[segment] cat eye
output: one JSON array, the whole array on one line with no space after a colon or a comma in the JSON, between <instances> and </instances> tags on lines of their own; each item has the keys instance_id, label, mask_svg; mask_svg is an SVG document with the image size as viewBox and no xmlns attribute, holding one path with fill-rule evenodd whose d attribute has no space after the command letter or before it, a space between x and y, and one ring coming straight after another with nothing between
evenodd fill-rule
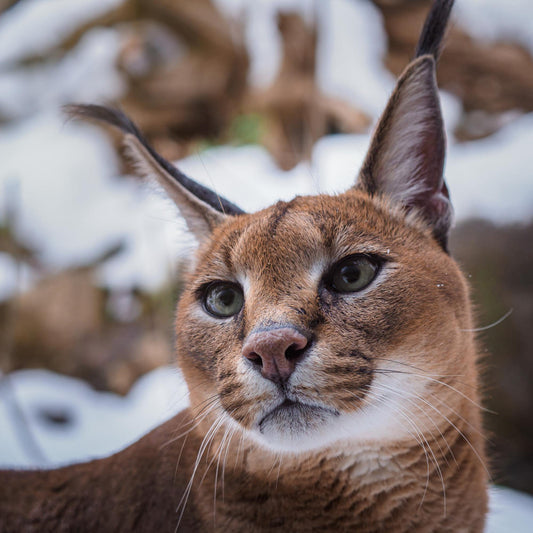
<instances>
[{"instance_id":1,"label":"cat eye","mask_svg":"<svg viewBox=\"0 0 533 533\"><path fill-rule=\"evenodd\" d=\"M228 282L216 282L209 285L205 291L203 298L203 304L206 311L210 314L218 318L226 318L236 315L242 309L244 302L244 297L241 289L238 285Z\"/></svg>"},{"instance_id":2,"label":"cat eye","mask_svg":"<svg viewBox=\"0 0 533 533\"><path fill-rule=\"evenodd\" d=\"M342 293L356 292L365 289L375 279L380 267L380 263L378 259L363 255L359 255L346 258L342 260L334 266L329 275L329 284L333 290Z\"/></svg>"}]
</instances>

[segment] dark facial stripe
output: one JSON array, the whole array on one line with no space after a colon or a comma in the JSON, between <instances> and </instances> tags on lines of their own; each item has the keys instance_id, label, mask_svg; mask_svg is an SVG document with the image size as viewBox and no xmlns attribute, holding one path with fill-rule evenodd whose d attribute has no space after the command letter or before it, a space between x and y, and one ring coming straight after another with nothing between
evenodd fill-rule
<instances>
[{"instance_id":1,"label":"dark facial stripe","mask_svg":"<svg viewBox=\"0 0 533 533\"><path fill-rule=\"evenodd\" d=\"M277 228L285 215L288 211L290 207L292 202L278 202L274 207L273 212L268 221L268 232L271 236L275 236Z\"/></svg>"}]
</instances>

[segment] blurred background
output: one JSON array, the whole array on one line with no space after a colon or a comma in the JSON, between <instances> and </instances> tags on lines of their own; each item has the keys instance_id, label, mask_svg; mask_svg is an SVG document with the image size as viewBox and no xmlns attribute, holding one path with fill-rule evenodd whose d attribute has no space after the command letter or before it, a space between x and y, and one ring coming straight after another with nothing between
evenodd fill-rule
<instances>
[{"instance_id":1,"label":"blurred background","mask_svg":"<svg viewBox=\"0 0 533 533\"><path fill-rule=\"evenodd\" d=\"M60 110L68 102L114 103L133 117L159 152L190 175L250 211L299 194L342 191L352 183L369 143L369 135L399 74L411 58L430 1L421 0L0 0L0 466L56 465L112 452L187 404L186 391L178 371L173 368L173 310L179 291L181 265L193 246L175 209L158 191L140 182L121 158L118 137L91 124L67 121ZM471 282L480 332L488 441L495 481L533 494L533 28L533 3L529 0L457 0L452 27L438 70L449 145L446 175L458 218L451 240L453 252Z\"/></svg>"}]
</instances>

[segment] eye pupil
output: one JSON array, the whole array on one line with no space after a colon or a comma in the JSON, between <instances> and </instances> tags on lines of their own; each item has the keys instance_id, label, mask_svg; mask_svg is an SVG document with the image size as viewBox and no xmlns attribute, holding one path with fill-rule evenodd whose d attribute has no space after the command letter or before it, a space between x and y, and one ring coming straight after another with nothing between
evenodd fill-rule
<instances>
[{"instance_id":1,"label":"eye pupil","mask_svg":"<svg viewBox=\"0 0 533 533\"><path fill-rule=\"evenodd\" d=\"M346 265L341 268L340 273L343 280L346 284L351 284L357 282L361 275L360 269L355 265Z\"/></svg>"},{"instance_id":2,"label":"eye pupil","mask_svg":"<svg viewBox=\"0 0 533 533\"><path fill-rule=\"evenodd\" d=\"M235 299L235 294L232 290L224 289L223 289L219 292L218 297L219 300L222 305L227 307L231 306L231 305Z\"/></svg>"}]
</instances>

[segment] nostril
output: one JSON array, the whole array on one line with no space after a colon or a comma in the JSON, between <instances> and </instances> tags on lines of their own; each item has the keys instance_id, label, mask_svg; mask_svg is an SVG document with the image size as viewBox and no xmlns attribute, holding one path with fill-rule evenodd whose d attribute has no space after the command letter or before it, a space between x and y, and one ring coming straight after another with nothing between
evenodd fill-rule
<instances>
[{"instance_id":1,"label":"nostril","mask_svg":"<svg viewBox=\"0 0 533 533\"><path fill-rule=\"evenodd\" d=\"M304 354L308 347L307 343L303 348L301 343L293 343L286 349L285 354L286 359L290 361L296 361L300 359Z\"/></svg>"},{"instance_id":2,"label":"nostril","mask_svg":"<svg viewBox=\"0 0 533 533\"><path fill-rule=\"evenodd\" d=\"M252 352L248 354L247 353L246 358L256 365L260 367L264 366L263 365L263 361L260 355L254 352Z\"/></svg>"}]
</instances>

